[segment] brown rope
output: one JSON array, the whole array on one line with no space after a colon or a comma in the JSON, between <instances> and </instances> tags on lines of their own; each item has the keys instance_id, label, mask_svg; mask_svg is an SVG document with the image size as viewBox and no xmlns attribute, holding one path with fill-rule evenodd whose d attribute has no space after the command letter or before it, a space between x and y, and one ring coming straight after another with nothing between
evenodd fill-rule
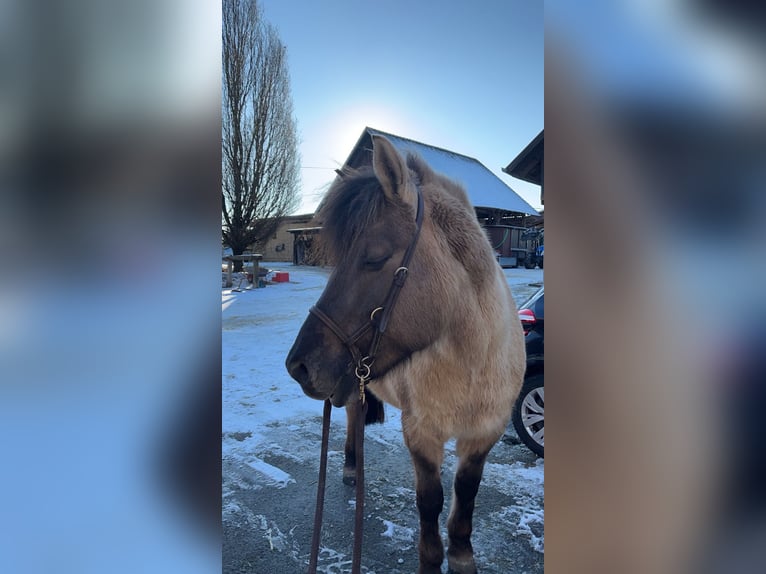
<instances>
[{"instance_id":1,"label":"brown rope","mask_svg":"<svg viewBox=\"0 0 766 574\"><path fill-rule=\"evenodd\" d=\"M354 529L354 538L351 574L361 574L361 556L363 536L364 492L364 426L368 405L366 401L358 405L355 435L356 469L356 495ZM332 406L328 398L324 405L320 462L317 496L311 546L308 574L316 574L320 542L326 480L327 457L329 437L329 431Z\"/></svg>"},{"instance_id":2,"label":"brown rope","mask_svg":"<svg viewBox=\"0 0 766 574\"><path fill-rule=\"evenodd\" d=\"M310 560L308 574L316 574L320 541L325 489L326 477L327 458L331 412L332 406L329 398L324 404L320 464L315 512L314 523L311 546Z\"/></svg>"},{"instance_id":3,"label":"brown rope","mask_svg":"<svg viewBox=\"0 0 766 574\"><path fill-rule=\"evenodd\" d=\"M356 469L356 500L355 507L354 540L352 564L352 574L360 574L361 570L361 561L363 533L364 489L364 434L366 413L368 408L368 403L365 401L359 404L357 410L357 416L355 433Z\"/></svg>"}]
</instances>

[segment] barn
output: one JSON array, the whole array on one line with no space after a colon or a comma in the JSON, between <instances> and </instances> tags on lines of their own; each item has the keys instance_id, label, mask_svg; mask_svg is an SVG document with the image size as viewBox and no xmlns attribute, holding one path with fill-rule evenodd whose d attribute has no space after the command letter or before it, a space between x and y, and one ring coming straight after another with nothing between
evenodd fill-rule
<instances>
[{"instance_id":1,"label":"barn","mask_svg":"<svg viewBox=\"0 0 766 574\"><path fill-rule=\"evenodd\" d=\"M502 170L506 173L515 178L540 186L540 201L544 206L544 129ZM539 257L532 262L538 264L542 269L544 252L544 219L542 211L539 218L527 221L527 225L534 230L526 235L530 240L537 243L535 251Z\"/></svg>"},{"instance_id":2,"label":"barn","mask_svg":"<svg viewBox=\"0 0 766 574\"><path fill-rule=\"evenodd\" d=\"M344 167L358 168L372 163L372 135L384 136L404 155L411 152L419 154L435 171L440 172L462 184L466 190L479 220L487 231L490 241L504 266L513 266L522 262L527 250L526 242L522 238L523 231L529 226L530 218L538 216L538 212L498 177L478 160L458 153L372 128L366 127L346 160Z\"/></svg>"},{"instance_id":3,"label":"barn","mask_svg":"<svg viewBox=\"0 0 766 574\"><path fill-rule=\"evenodd\" d=\"M384 136L404 155L411 152L419 154L434 170L442 173L462 184L466 190L476 212L477 217L484 227L502 265L513 266L523 263L529 247L522 237L525 230L539 220L537 211L477 159L448 150L375 129L366 126L344 164L344 168L360 168L372 163L372 135ZM299 225L288 219L283 225L285 231L293 236L293 245L282 249L281 256L293 253L293 264L313 263L308 246L319 229L304 221Z\"/></svg>"},{"instance_id":4,"label":"barn","mask_svg":"<svg viewBox=\"0 0 766 574\"><path fill-rule=\"evenodd\" d=\"M515 178L537 185L541 187L541 204L544 204L544 129L503 169L504 172Z\"/></svg>"}]
</instances>

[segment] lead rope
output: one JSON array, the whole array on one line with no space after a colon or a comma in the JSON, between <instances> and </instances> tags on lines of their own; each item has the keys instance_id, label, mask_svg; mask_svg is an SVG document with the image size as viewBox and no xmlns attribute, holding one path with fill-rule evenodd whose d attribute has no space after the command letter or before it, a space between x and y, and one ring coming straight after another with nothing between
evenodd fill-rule
<instances>
[{"instance_id":1,"label":"lead rope","mask_svg":"<svg viewBox=\"0 0 766 574\"><path fill-rule=\"evenodd\" d=\"M353 554L351 574L360 574L363 533L364 485L364 425L368 405L364 399L363 384L360 380L360 403L357 414L355 441L356 463L356 489ZM308 574L316 574L320 542L326 480L327 459L330 421L332 406L328 398L324 405L320 462L316 504L312 538Z\"/></svg>"},{"instance_id":2,"label":"lead rope","mask_svg":"<svg viewBox=\"0 0 766 574\"><path fill-rule=\"evenodd\" d=\"M321 448L317 495L309 567L308 574L316 574L320 540L325 489L329 431L332 405L328 398L324 404Z\"/></svg>"},{"instance_id":3,"label":"lead rope","mask_svg":"<svg viewBox=\"0 0 766 574\"><path fill-rule=\"evenodd\" d=\"M362 399L357 409L356 434L355 440L356 460L356 499L355 506L354 539L351 574L360 574L361 570L361 562L363 534L364 490L364 433L366 413L368 408L367 402Z\"/></svg>"}]
</instances>

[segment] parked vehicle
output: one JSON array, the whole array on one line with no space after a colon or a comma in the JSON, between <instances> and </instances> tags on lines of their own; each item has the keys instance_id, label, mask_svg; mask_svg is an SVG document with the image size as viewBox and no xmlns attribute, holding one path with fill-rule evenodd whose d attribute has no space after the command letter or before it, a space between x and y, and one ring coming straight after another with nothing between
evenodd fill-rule
<instances>
[{"instance_id":1,"label":"parked vehicle","mask_svg":"<svg viewBox=\"0 0 766 574\"><path fill-rule=\"evenodd\" d=\"M540 287L519 309L519 315L525 336L527 356L527 368L523 385L512 416L513 425L522 442L540 457L544 457L544 287Z\"/></svg>"}]
</instances>

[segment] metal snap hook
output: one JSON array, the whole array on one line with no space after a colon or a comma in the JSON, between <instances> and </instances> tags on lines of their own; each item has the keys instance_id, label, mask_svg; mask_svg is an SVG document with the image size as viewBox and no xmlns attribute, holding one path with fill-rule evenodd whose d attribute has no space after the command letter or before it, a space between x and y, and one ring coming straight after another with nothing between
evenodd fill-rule
<instances>
[{"instance_id":1,"label":"metal snap hook","mask_svg":"<svg viewBox=\"0 0 766 574\"><path fill-rule=\"evenodd\" d=\"M370 366L360 361L359 365L356 366L355 370L355 374L357 378L361 381L365 381L369 379L371 371L370 370Z\"/></svg>"},{"instance_id":2,"label":"metal snap hook","mask_svg":"<svg viewBox=\"0 0 766 574\"><path fill-rule=\"evenodd\" d=\"M371 374L371 367L374 363L374 358L372 360L370 356L366 356L360 359L355 369L355 375L361 382L366 381L370 378Z\"/></svg>"}]
</instances>

